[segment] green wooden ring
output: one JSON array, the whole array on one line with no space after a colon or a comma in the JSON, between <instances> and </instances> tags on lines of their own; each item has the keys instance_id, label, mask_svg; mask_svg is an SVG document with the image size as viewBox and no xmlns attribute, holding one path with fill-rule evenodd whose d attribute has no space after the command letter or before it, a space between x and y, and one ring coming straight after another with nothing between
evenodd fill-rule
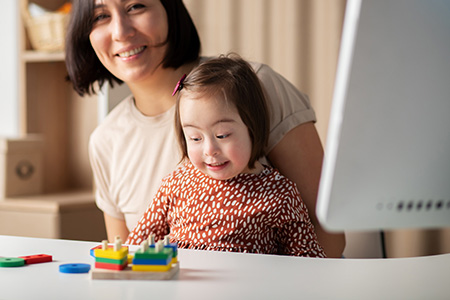
<instances>
[{"instance_id":1,"label":"green wooden ring","mask_svg":"<svg viewBox=\"0 0 450 300\"><path fill-rule=\"evenodd\" d=\"M17 267L22 266L25 264L25 260L23 258L5 257L1 257L0 260L0 267Z\"/></svg>"}]
</instances>

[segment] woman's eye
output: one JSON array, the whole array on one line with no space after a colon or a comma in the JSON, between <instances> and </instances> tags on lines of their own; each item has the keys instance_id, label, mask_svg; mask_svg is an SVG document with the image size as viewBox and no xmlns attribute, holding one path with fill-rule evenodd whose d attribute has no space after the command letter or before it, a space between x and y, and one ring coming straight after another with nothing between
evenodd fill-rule
<instances>
[{"instance_id":1,"label":"woman's eye","mask_svg":"<svg viewBox=\"0 0 450 300\"><path fill-rule=\"evenodd\" d=\"M109 17L107 16L109 15L105 14L101 13L103 14L98 14L94 17L93 22L96 23L101 21Z\"/></svg>"},{"instance_id":2,"label":"woman's eye","mask_svg":"<svg viewBox=\"0 0 450 300\"><path fill-rule=\"evenodd\" d=\"M133 5L129 7L128 11L132 11L140 9L146 7L142 4L133 4Z\"/></svg>"}]
</instances>

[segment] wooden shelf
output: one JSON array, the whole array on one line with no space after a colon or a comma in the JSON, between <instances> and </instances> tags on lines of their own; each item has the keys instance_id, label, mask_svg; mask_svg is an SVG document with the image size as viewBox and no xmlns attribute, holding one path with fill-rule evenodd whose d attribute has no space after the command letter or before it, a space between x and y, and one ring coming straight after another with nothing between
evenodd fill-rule
<instances>
[{"instance_id":1,"label":"wooden shelf","mask_svg":"<svg viewBox=\"0 0 450 300\"><path fill-rule=\"evenodd\" d=\"M45 52L41 51L27 50L22 53L22 58L24 62L29 62L27 63L36 62L62 62L65 60L65 56L64 52Z\"/></svg>"}]
</instances>

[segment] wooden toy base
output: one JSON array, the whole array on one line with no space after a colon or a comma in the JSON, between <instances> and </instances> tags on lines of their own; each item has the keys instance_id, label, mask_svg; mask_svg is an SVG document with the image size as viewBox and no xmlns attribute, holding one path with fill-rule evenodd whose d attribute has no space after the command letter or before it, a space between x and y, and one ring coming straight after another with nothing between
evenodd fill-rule
<instances>
[{"instance_id":1,"label":"wooden toy base","mask_svg":"<svg viewBox=\"0 0 450 300\"><path fill-rule=\"evenodd\" d=\"M91 279L99 279L130 280L169 280L173 278L175 274L179 272L179 262L173 264L171 269L167 272L144 272L132 271L130 266L121 271L94 268L90 271Z\"/></svg>"}]
</instances>

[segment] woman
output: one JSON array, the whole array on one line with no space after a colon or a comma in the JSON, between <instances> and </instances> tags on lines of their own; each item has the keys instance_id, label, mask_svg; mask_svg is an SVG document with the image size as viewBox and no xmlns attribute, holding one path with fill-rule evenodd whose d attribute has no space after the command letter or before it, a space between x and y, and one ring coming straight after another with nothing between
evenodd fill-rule
<instances>
[{"instance_id":1,"label":"woman","mask_svg":"<svg viewBox=\"0 0 450 300\"><path fill-rule=\"evenodd\" d=\"M153 234L157 241L170 234L170 241L178 244L177 248L317 257L326 257L319 244L307 210L294 183L269 166L261 164L258 159L265 156L265 149L269 136L269 120L265 96L259 80L250 65L235 54L209 59L193 69L187 77L182 77L177 87L178 96L175 106L175 123L183 164L164 180L156 195L136 227L130 234L126 243L139 245Z\"/></svg>"},{"instance_id":2,"label":"woman","mask_svg":"<svg viewBox=\"0 0 450 300\"><path fill-rule=\"evenodd\" d=\"M138 1L124 0L74 0L72 4L72 16L68 29L66 48L66 61L69 77L78 93L82 95L94 92L95 82L127 83L132 93L116 107L93 133L90 140L89 152L96 185L96 203L104 213L106 229L110 240L118 234L124 241L140 218L159 187L162 178L174 170L180 158L173 123L175 99L172 95L173 89L181 76L190 72L203 58L199 58L200 42L196 29L184 5L181 0L142 0ZM341 257L345 242L343 235L331 235L322 229L315 216L315 207L323 155L323 150L314 124L315 116L307 98L282 77L265 65L253 63L252 66L260 79L267 94L271 127L266 159L284 175L295 182L307 206L319 240L329 257Z\"/></svg>"}]
</instances>

